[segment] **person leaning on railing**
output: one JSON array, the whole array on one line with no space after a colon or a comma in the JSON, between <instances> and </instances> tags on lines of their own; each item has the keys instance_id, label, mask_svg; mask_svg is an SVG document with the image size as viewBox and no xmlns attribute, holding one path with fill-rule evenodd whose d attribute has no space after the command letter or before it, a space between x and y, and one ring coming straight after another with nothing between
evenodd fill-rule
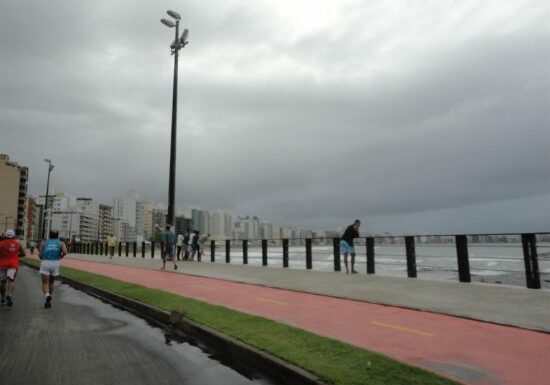
<instances>
[{"instance_id":1,"label":"person leaning on railing","mask_svg":"<svg viewBox=\"0 0 550 385\"><path fill-rule=\"evenodd\" d=\"M344 256L344 262L346 270L346 274L349 274L348 263L348 254L351 254L351 266L352 274L358 273L354 268L355 263L355 259L356 253L354 247L354 238L359 238L359 228L361 224L360 220L356 219L353 224L348 226L345 231L341 238L340 245L340 251Z\"/></svg>"}]
</instances>

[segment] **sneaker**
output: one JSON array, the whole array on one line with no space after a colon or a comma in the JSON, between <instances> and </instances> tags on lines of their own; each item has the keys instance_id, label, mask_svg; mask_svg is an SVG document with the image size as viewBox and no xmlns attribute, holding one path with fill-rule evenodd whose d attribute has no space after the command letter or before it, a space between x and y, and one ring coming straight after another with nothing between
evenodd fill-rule
<instances>
[{"instance_id":1,"label":"sneaker","mask_svg":"<svg viewBox=\"0 0 550 385\"><path fill-rule=\"evenodd\" d=\"M352 274L358 274L358 271L354 270L352 270Z\"/></svg>"},{"instance_id":2,"label":"sneaker","mask_svg":"<svg viewBox=\"0 0 550 385\"><path fill-rule=\"evenodd\" d=\"M176 265L174 265L174 270L177 270L178 266Z\"/></svg>"},{"instance_id":3,"label":"sneaker","mask_svg":"<svg viewBox=\"0 0 550 385\"><path fill-rule=\"evenodd\" d=\"M13 306L13 302L11 296L7 296L6 299L6 304L8 307L12 307Z\"/></svg>"},{"instance_id":4,"label":"sneaker","mask_svg":"<svg viewBox=\"0 0 550 385\"><path fill-rule=\"evenodd\" d=\"M4 297L3 296L0 300L0 306L4 306L6 303L6 301Z\"/></svg>"},{"instance_id":5,"label":"sneaker","mask_svg":"<svg viewBox=\"0 0 550 385\"><path fill-rule=\"evenodd\" d=\"M46 299L44 306L44 308L51 308L51 306L52 296L50 295L51 296L47 296Z\"/></svg>"}]
</instances>

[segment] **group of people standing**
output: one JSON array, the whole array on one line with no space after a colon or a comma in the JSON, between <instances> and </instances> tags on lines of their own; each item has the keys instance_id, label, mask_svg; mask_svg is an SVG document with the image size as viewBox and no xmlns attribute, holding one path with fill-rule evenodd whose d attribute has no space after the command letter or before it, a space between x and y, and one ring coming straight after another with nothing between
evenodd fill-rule
<instances>
[{"instance_id":1,"label":"group of people standing","mask_svg":"<svg viewBox=\"0 0 550 385\"><path fill-rule=\"evenodd\" d=\"M196 257L198 261L201 261L202 254L200 244L205 242L208 239L209 235L200 237L200 232L196 230L187 229L186 235L180 234L177 235L168 224L165 231L159 234L162 243L161 256L163 263L161 269L165 269L166 261L172 261L174 264L174 269L178 269L176 261L194 261Z\"/></svg>"},{"instance_id":2,"label":"group of people standing","mask_svg":"<svg viewBox=\"0 0 550 385\"><path fill-rule=\"evenodd\" d=\"M15 283L17 272L19 268L19 258L26 256L25 249L17 239L14 230L8 229L4 235L4 239L0 240L0 306L6 306L11 307L15 304L13 297L15 289ZM44 308L50 308L52 303L54 284L55 277L59 276L60 261L67 253L67 248L64 242L60 241L58 235L58 231L50 231L49 239L41 241L38 246L40 261L41 259L40 272L42 284L42 290L45 297Z\"/></svg>"}]
</instances>

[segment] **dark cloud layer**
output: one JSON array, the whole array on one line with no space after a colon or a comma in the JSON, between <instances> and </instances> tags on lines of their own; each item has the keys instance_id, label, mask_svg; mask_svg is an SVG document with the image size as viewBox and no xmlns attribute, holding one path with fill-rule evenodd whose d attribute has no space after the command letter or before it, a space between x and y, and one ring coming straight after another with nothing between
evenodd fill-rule
<instances>
[{"instance_id":1,"label":"dark cloud layer","mask_svg":"<svg viewBox=\"0 0 550 385\"><path fill-rule=\"evenodd\" d=\"M399 232L508 231L549 230L550 195L550 11L544 1L480 2L382 2L319 3L307 0L266 4L246 1L222 2L161 2L29 1L1 0L0 15L0 151L31 167L30 191L36 195L43 190L46 169L43 157L55 159L54 183L56 189L108 202L130 188L140 192L145 199L164 202L167 192L172 60L167 47L173 36L158 21L166 8L178 9L191 33L189 46L182 51L180 73L177 202L248 213L283 223L322 228L338 227L356 217L364 217L371 230Z\"/></svg>"}]
</instances>

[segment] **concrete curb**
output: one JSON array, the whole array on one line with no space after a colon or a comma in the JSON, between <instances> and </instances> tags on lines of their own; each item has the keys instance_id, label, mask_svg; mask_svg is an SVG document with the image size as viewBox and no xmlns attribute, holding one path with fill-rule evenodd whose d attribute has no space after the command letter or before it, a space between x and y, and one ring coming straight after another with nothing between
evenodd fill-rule
<instances>
[{"instance_id":1,"label":"concrete curb","mask_svg":"<svg viewBox=\"0 0 550 385\"><path fill-rule=\"evenodd\" d=\"M178 312L168 312L146 304L67 277L60 276L62 282L88 294L122 308L163 326L171 326L175 332L201 346L220 354L225 358L224 362L232 366L242 367L245 371L247 367L266 374L271 378L285 385L329 385L316 376L294 365L288 363L270 354L255 348L215 330L188 319L182 314ZM38 267L21 260L21 264L38 271Z\"/></svg>"}]
</instances>

